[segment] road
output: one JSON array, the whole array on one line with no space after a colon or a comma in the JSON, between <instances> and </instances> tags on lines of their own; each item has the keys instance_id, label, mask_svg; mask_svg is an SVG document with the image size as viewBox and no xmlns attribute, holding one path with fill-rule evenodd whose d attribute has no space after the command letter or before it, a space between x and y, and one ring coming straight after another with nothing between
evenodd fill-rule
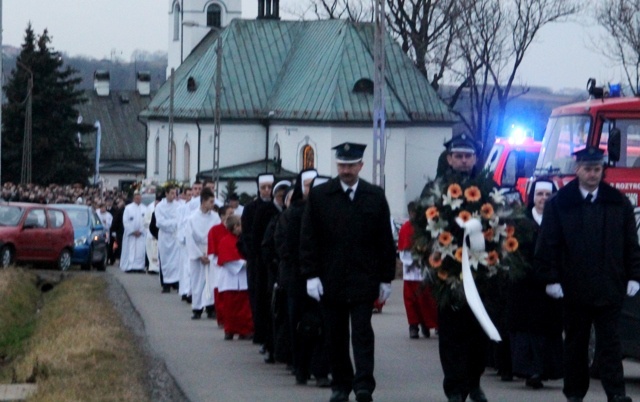
<instances>
[{"instance_id":1,"label":"road","mask_svg":"<svg viewBox=\"0 0 640 402\"><path fill-rule=\"evenodd\" d=\"M263 356L258 353L258 346L249 341L223 341L223 330L217 327L215 320L191 320L190 306L181 301L177 293L161 294L158 275L124 274L117 267L109 266L106 273L114 276L124 287L134 307L139 313L144 323L146 335L151 347L160 359L164 360L168 369L191 402L227 402L260 401L325 402L329 400L331 390L316 388L311 380L307 386L296 386L294 377L288 373L283 364L270 365L263 363ZM441 389L443 377L439 361L437 336L410 340L402 299L402 281L396 280L393 284L393 293L383 312L372 317L376 338L376 351L375 372L377 387L373 395L375 401L400 402L429 401L447 401ZM522 381L501 382L492 369L488 369L482 380L482 386L491 402L563 402L562 381L545 382L545 388L535 391L525 387ZM640 401L640 362L624 361L628 395ZM605 401L606 397L599 382L593 380L585 402Z\"/></svg>"}]
</instances>

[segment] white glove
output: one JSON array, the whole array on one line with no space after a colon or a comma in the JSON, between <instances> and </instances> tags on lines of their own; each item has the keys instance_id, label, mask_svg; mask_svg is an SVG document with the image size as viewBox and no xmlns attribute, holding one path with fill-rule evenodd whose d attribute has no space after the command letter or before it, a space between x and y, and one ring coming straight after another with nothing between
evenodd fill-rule
<instances>
[{"instance_id":1,"label":"white glove","mask_svg":"<svg viewBox=\"0 0 640 402\"><path fill-rule=\"evenodd\" d=\"M629 282L628 280L627 291L627 296L631 297L635 296L638 291L639 289L640 291L640 285L637 281L631 280Z\"/></svg>"},{"instance_id":2,"label":"white glove","mask_svg":"<svg viewBox=\"0 0 640 402\"><path fill-rule=\"evenodd\" d=\"M546 286L546 294L555 299L558 299L563 298L564 294L561 285L558 283L553 283L555 284L550 284Z\"/></svg>"},{"instance_id":3,"label":"white glove","mask_svg":"<svg viewBox=\"0 0 640 402\"><path fill-rule=\"evenodd\" d=\"M380 303L384 303L390 296L391 292L391 284L389 283L381 283L379 289L379 295L378 300Z\"/></svg>"},{"instance_id":4,"label":"white glove","mask_svg":"<svg viewBox=\"0 0 640 402\"><path fill-rule=\"evenodd\" d=\"M319 278L315 277L316 278L311 278L307 280L307 294L312 298L319 302L321 297L323 294L323 287L321 282Z\"/></svg>"}]
</instances>

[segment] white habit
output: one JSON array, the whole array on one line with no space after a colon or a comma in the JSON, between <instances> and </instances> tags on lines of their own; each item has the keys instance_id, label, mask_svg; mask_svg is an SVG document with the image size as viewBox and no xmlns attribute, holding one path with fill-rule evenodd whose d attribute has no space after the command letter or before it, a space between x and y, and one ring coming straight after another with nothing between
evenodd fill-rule
<instances>
[{"instance_id":1,"label":"white habit","mask_svg":"<svg viewBox=\"0 0 640 402\"><path fill-rule=\"evenodd\" d=\"M109 242L110 236L110 231L112 224L113 218L111 214L107 210L103 213L99 210L98 209L97 213L102 223L105 232L107 237L106 238L107 243Z\"/></svg>"},{"instance_id":2,"label":"white habit","mask_svg":"<svg viewBox=\"0 0 640 402\"><path fill-rule=\"evenodd\" d=\"M179 294L182 296L187 296L191 294L190 263L186 248L186 230L185 230L188 220L192 213L198 209L200 205L200 196L192 198L189 202L182 203L179 210L180 222L178 229L178 237L181 250L180 261L179 265L180 269L179 276L180 274L180 281Z\"/></svg>"},{"instance_id":3,"label":"white habit","mask_svg":"<svg viewBox=\"0 0 640 402\"><path fill-rule=\"evenodd\" d=\"M137 270L144 270L145 264L145 244L144 215L146 211L146 207L142 204L129 203L125 208L123 214L123 224L124 228L123 241L120 262L120 269L124 271ZM134 234L137 230L141 235L137 237Z\"/></svg>"},{"instance_id":4,"label":"white habit","mask_svg":"<svg viewBox=\"0 0 640 402\"><path fill-rule=\"evenodd\" d=\"M160 262L162 273L162 278L165 284L171 284L179 282L180 278L180 258L181 250L178 237L178 226L180 222L180 214L179 216L180 205L177 201L167 202L166 197L157 205L155 210L156 224L159 229L158 248Z\"/></svg>"},{"instance_id":5,"label":"white habit","mask_svg":"<svg viewBox=\"0 0 640 402\"><path fill-rule=\"evenodd\" d=\"M205 214L199 209L190 215L185 226L186 242L186 246L190 267L190 271L192 302L192 310L199 310L214 304L213 291L213 269L215 262L212 255L208 255L210 262L209 264L204 264L200 261L200 257L207 256L207 250L208 234L211 227L220 223L220 219L217 213L210 211Z\"/></svg>"}]
</instances>

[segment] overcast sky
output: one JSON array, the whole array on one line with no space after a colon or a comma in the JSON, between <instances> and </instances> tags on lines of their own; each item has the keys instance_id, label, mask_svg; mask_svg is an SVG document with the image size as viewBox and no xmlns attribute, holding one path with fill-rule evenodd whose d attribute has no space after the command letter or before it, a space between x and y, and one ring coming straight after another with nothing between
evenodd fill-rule
<instances>
[{"instance_id":1,"label":"overcast sky","mask_svg":"<svg viewBox=\"0 0 640 402\"><path fill-rule=\"evenodd\" d=\"M72 55L83 55L98 58L110 58L112 54L124 60L130 60L132 53L137 49L153 52L158 50L167 51L169 0L2 0L3 44L20 46L24 39L24 31L30 20L37 35L47 28L52 39L52 46L57 50ZM618 81L621 77L618 70L592 50L591 38L597 38L600 31L591 21L584 21L580 23L556 23L544 27L537 40L530 49L520 69L520 82L524 84L549 87L555 90L566 88L585 88L588 77L595 77L599 83ZM243 18L256 18L257 0L243 0ZM281 7L284 11L305 0L281 0ZM297 18L282 12L289 19Z\"/></svg>"}]
</instances>

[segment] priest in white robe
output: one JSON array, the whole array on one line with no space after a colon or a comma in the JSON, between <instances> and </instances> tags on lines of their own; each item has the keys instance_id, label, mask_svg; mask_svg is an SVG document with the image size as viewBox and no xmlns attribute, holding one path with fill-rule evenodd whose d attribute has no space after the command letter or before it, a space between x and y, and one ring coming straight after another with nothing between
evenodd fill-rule
<instances>
[{"instance_id":1,"label":"priest in white robe","mask_svg":"<svg viewBox=\"0 0 640 402\"><path fill-rule=\"evenodd\" d=\"M206 291L206 284L208 281L208 276L212 275L213 255L208 255L207 248L208 234L211 228L221 222L218 214L213 212L214 200L213 193L208 189L204 189L201 194L200 205L199 209L192 214L187 221L186 228L186 245L190 268L193 319L200 319L203 311L206 307L209 318L215 318L212 314L214 302L213 289Z\"/></svg>"},{"instance_id":2,"label":"priest in white robe","mask_svg":"<svg viewBox=\"0 0 640 402\"><path fill-rule=\"evenodd\" d=\"M146 207L141 202L142 197L139 191L135 191L133 198L133 202L126 206L123 213L123 226L124 228L122 250L120 260L120 269L125 272L144 272L145 264L145 246L144 215L146 211Z\"/></svg>"},{"instance_id":3,"label":"priest in white robe","mask_svg":"<svg viewBox=\"0 0 640 402\"><path fill-rule=\"evenodd\" d=\"M180 212L180 224L178 228L178 233L179 243L182 248L179 265L180 269L180 284L179 293L184 301L190 302L192 294L190 274L191 268L190 262L186 248L186 231L184 230L190 217L200 206L200 195L202 188L202 184L197 181L193 184L191 200L181 205Z\"/></svg>"},{"instance_id":4,"label":"priest in white robe","mask_svg":"<svg viewBox=\"0 0 640 402\"><path fill-rule=\"evenodd\" d=\"M155 201L149 204L146 210L144 222L146 237L146 250L148 262L148 273L158 274L159 272L158 240L152 235L149 229L156 206L162 199L159 192L158 194L157 192Z\"/></svg>"},{"instance_id":5,"label":"priest in white robe","mask_svg":"<svg viewBox=\"0 0 640 402\"><path fill-rule=\"evenodd\" d=\"M167 187L165 197L157 206L155 210L156 224L159 230L158 241L158 249L160 261L160 270L163 293L169 293L172 286L177 289L180 278L180 257L181 251L178 236L178 227L180 223L180 206L176 199L176 187Z\"/></svg>"}]
</instances>

